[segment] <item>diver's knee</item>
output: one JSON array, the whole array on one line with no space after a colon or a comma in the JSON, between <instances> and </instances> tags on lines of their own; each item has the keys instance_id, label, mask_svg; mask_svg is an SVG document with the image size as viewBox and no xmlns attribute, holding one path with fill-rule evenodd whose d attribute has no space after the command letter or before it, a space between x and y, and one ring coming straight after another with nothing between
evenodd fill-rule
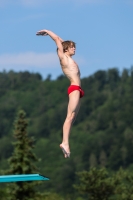
<instances>
[{"instance_id":1,"label":"diver's knee","mask_svg":"<svg viewBox=\"0 0 133 200\"><path fill-rule=\"evenodd\" d=\"M71 115L72 118L74 118L75 114L75 112L72 112Z\"/></svg>"},{"instance_id":2,"label":"diver's knee","mask_svg":"<svg viewBox=\"0 0 133 200\"><path fill-rule=\"evenodd\" d=\"M71 117L71 122L73 122L75 118L75 114L76 116L75 112L72 112Z\"/></svg>"},{"instance_id":3,"label":"diver's knee","mask_svg":"<svg viewBox=\"0 0 133 200\"><path fill-rule=\"evenodd\" d=\"M69 122L73 122L73 121L75 117L75 112L72 112L70 116L67 117L67 119Z\"/></svg>"}]
</instances>

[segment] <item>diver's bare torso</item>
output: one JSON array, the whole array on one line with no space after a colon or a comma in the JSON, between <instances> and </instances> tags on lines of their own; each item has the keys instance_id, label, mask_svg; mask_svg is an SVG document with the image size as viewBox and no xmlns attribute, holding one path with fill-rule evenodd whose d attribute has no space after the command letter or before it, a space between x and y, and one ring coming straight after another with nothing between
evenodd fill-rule
<instances>
[{"instance_id":1,"label":"diver's bare torso","mask_svg":"<svg viewBox=\"0 0 133 200\"><path fill-rule=\"evenodd\" d=\"M69 56L64 53L64 55L62 59L60 61L60 65L61 63L62 70L66 76L70 81L71 85L76 85L81 86L80 75L80 71L78 66L76 62Z\"/></svg>"}]
</instances>

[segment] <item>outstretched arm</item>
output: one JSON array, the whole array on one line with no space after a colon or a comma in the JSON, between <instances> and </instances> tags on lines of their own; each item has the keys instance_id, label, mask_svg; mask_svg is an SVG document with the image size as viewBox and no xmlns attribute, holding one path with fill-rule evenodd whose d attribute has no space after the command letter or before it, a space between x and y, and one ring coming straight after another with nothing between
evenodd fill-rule
<instances>
[{"instance_id":1,"label":"outstretched arm","mask_svg":"<svg viewBox=\"0 0 133 200\"><path fill-rule=\"evenodd\" d=\"M64 53L63 52L63 48L62 44L63 40L61 38L51 31L47 30L41 30L37 32L36 35L43 35L44 36L49 35L55 42L57 46L58 50L58 55L60 59L62 58Z\"/></svg>"}]
</instances>

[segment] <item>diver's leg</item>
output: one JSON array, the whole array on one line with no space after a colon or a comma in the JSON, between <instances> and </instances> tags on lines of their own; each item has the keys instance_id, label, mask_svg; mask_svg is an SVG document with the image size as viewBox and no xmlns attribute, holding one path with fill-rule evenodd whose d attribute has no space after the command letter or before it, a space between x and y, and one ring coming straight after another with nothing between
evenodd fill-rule
<instances>
[{"instance_id":1,"label":"diver's leg","mask_svg":"<svg viewBox=\"0 0 133 200\"><path fill-rule=\"evenodd\" d=\"M80 104L80 92L77 90L74 91L69 94L69 100L67 114L63 127L63 139L61 144L60 147L63 147L67 153L70 153L69 142L69 138L71 127L79 110ZM65 157L68 157L66 154Z\"/></svg>"}]
</instances>

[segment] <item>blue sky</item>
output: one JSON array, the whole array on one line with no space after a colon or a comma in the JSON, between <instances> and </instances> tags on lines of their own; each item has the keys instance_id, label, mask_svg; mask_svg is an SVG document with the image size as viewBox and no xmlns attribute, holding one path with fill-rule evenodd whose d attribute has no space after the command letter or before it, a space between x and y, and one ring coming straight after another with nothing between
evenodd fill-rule
<instances>
[{"instance_id":1,"label":"blue sky","mask_svg":"<svg viewBox=\"0 0 133 200\"><path fill-rule=\"evenodd\" d=\"M130 68L133 64L133 0L65 0L67 1L59 0L0 0L0 71L6 70L22 71L39 72L45 79L49 73L51 74L53 79L62 74L62 73L56 53L56 46L53 40L49 37L36 36L37 30L46 29L53 31L64 40L71 40L75 41L77 45L76 54L73 58L79 65L81 72L81 77L86 77L101 69L106 70L110 68L117 67L120 71L124 68Z\"/></svg>"}]
</instances>

